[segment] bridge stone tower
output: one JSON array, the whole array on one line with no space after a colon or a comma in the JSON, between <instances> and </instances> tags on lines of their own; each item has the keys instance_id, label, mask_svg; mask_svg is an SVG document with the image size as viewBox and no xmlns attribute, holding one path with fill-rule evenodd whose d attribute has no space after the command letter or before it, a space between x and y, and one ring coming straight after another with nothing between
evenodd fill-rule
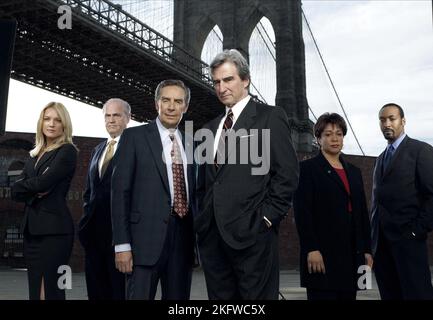
<instances>
[{"instance_id":1,"label":"bridge stone tower","mask_svg":"<svg viewBox=\"0 0 433 320\"><path fill-rule=\"evenodd\" d=\"M174 42L199 59L205 42L208 35L216 24L221 29L223 36L223 45L224 49L236 48L242 52L248 60L249 52L248 46L251 35L256 25L264 16L269 19L274 29L276 40L276 68L277 82L276 105L283 107L288 115L292 128L292 138L298 152L310 152L312 148L312 124L308 117L308 105L306 97L305 64L304 46L302 34L301 0L174 0Z\"/></svg>"}]
</instances>

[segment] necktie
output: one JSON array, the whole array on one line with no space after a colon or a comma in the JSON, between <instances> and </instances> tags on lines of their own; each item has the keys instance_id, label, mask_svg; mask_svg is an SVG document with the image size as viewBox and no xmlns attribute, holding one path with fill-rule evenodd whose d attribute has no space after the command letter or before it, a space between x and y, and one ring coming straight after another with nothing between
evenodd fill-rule
<instances>
[{"instance_id":1,"label":"necktie","mask_svg":"<svg viewBox=\"0 0 433 320\"><path fill-rule=\"evenodd\" d=\"M100 177L102 178L108 166L110 161L112 158L114 154L114 146L116 142L115 140L111 140L108 145L107 149L103 162L101 169Z\"/></svg>"},{"instance_id":2,"label":"necktie","mask_svg":"<svg viewBox=\"0 0 433 320\"><path fill-rule=\"evenodd\" d=\"M221 133L218 145L216 155L215 153L214 163L217 169L218 169L222 163L218 163L218 159L220 159L220 162L225 159L226 154L225 149L226 142L227 138L227 132L232 128L233 124L233 114L232 110L229 110L225 119Z\"/></svg>"},{"instance_id":3,"label":"necktie","mask_svg":"<svg viewBox=\"0 0 433 320\"><path fill-rule=\"evenodd\" d=\"M384 158L383 163L383 171L384 173L389 164L392 158L394 152L394 148L392 144L387 148Z\"/></svg>"},{"instance_id":4,"label":"necktie","mask_svg":"<svg viewBox=\"0 0 433 320\"><path fill-rule=\"evenodd\" d=\"M183 163L179 146L175 137L172 132L169 136L172 142L171 158L172 162L173 185L174 193L173 205L173 209L181 218L185 216L188 211L185 181Z\"/></svg>"}]
</instances>

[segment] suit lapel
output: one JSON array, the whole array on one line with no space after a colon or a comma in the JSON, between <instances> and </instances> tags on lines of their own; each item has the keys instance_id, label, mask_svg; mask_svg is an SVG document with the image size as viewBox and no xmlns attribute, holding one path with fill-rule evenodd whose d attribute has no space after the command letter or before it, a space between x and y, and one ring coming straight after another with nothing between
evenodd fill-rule
<instances>
[{"instance_id":1,"label":"suit lapel","mask_svg":"<svg viewBox=\"0 0 433 320\"><path fill-rule=\"evenodd\" d=\"M347 191L341 179L334 168L332 167L320 151L318 157L317 155L318 161L318 162L328 177L333 181L347 194ZM347 170L346 173L347 175Z\"/></svg>"},{"instance_id":2,"label":"suit lapel","mask_svg":"<svg viewBox=\"0 0 433 320\"><path fill-rule=\"evenodd\" d=\"M213 137L217 138L216 137L216 135L218 128L218 127L222 119L225 115L225 113L222 114L213 120L209 123L209 129L211 130ZM215 177L217 173L217 170L212 160L212 163L211 163L207 165L210 169L212 173L212 176ZM212 143L211 149L207 151L211 152L212 156L212 159L214 159L214 156L213 156L215 152L214 147L214 143Z\"/></svg>"},{"instance_id":3,"label":"suit lapel","mask_svg":"<svg viewBox=\"0 0 433 320\"><path fill-rule=\"evenodd\" d=\"M163 160L163 148L160 135L155 121L148 125L149 127L148 134L145 136L152 152L153 157L159 172L164 185L168 193L170 194L170 190L168 181L167 170L166 166Z\"/></svg>"},{"instance_id":4,"label":"suit lapel","mask_svg":"<svg viewBox=\"0 0 433 320\"><path fill-rule=\"evenodd\" d=\"M94 156L92 160L91 175L92 180L96 183L99 183L101 180L99 176L99 162L104 150L106 145L106 141L105 141L101 143L96 147L96 148Z\"/></svg>"},{"instance_id":5,"label":"suit lapel","mask_svg":"<svg viewBox=\"0 0 433 320\"><path fill-rule=\"evenodd\" d=\"M255 122L256 114L256 103L250 99L250 100L241 113L232 128L235 132L240 129L248 131ZM224 168L227 161L232 153L236 152L236 148L239 144L239 138L237 135L236 139L236 143L229 145L229 148L225 157L225 163L219 169L217 173L220 173Z\"/></svg>"},{"instance_id":6,"label":"suit lapel","mask_svg":"<svg viewBox=\"0 0 433 320\"><path fill-rule=\"evenodd\" d=\"M401 150L406 148L408 139L408 136L406 136L402 141L398 147L395 151L387 167L383 173L383 174L382 178L389 174L393 169L395 162L398 161L399 155L400 155L402 151Z\"/></svg>"},{"instance_id":7,"label":"suit lapel","mask_svg":"<svg viewBox=\"0 0 433 320\"><path fill-rule=\"evenodd\" d=\"M375 164L373 176L374 176L374 180L378 182L381 181L381 180L383 176L383 162L384 152L382 152L377 159Z\"/></svg>"},{"instance_id":8,"label":"suit lapel","mask_svg":"<svg viewBox=\"0 0 433 320\"><path fill-rule=\"evenodd\" d=\"M351 189L352 189L353 181L352 169L350 168L342 156L340 154L340 161L342 164L345 171L346 176L349 184L349 191L352 192ZM343 187L347 194L347 191L344 185L344 183L342 183ZM338 177L340 180L342 182L340 177Z\"/></svg>"},{"instance_id":9,"label":"suit lapel","mask_svg":"<svg viewBox=\"0 0 433 320\"><path fill-rule=\"evenodd\" d=\"M26 162L25 168L26 174L28 177L32 177L36 176L36 171L35 166L37 159L36 157L32 157L27 164Z\"/></svg>"},{"instance_id":10,"label":"suit lapel","mask_svg":"<svg viewBox=\"0 0 433 320\"><path fill-rule=\"evenodd\" d=\"M195 172L193 171L194 167L192 164L193 164L193 159L194 155L193 152L188 152L190 151L194 151L193 148L193 140L189 136L187 137L185 133L181 133L182 138L182 142L184 147L184 151L186 155L187 161L187 174L189 199L191 200L192 198L192 194L195 188L194 184L195 178Z\"/></svg>"},{"instance_id":11,"label":"suit lapel","mask_svg":"<svg viewBox=\"0 0 433 320\"><path fill-rule=\"evenodd\" d=\"M239 116L239 117L236 121L235 125L233 126L233 130L246 129L246 130L250 129L254 122L255 122L256 112L257 111L256 107L256 103L250 99L250 100L245 107Z\"/></svg>"},{"instance_id":12,"label":"suit lapel","mask_svg":"<svg viewBox=\"0 0 433 320\"><path fill-rule=\"evenodd\" d=\"M56 149L55 149L45 153L42 157L37 163L35 168L35 172L37 176L38 176L44 173L42 172L40 172L41 167L48 161L54 157L54 156L57 152L59 148L58 148Z\"/></svg>"}]
</instances>

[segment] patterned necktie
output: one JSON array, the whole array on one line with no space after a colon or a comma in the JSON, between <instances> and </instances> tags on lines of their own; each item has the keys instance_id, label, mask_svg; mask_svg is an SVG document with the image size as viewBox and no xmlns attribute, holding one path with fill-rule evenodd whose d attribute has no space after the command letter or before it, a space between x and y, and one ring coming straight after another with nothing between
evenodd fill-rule
<instances>
[{"instance_id":1,"label":"patterned necktie","mask_svg":"<svg viewBox=\"0 0 433 320\"><path fill-rule=\"evenodd\" d=\"M389 164L392 158L394 152L394 148L392 144L387 148L384 158L383 163L383 171L384 173Z\"/></svg>"},{"instance_id":2,"label":"patterned necktie","mask_svg":"<svg viewBox=\"0 0 433 320\"><path fill-rule=\"evenodd\" d=\"M225 119L221 133L218 145L216 155L215 153L214 163L217 169L220 167L221 163L219 163L218 162L218 158L220 162L221 162L226 159L225 158L226 154L225 150L227 137L227 132L232 128L233 124L233 114L232 110L229 110Z\"/></svg>"},{"instance_id":3,"label":"patterned necktie","mask_svg":"<svg viewBox=\"0 0 433 320\"><path fill-rule=\"evenodd\" d=\"M103 177L108 166L110 161L112 158L114 154L114 146L116 142L115 140L111 140L108 144L108 146L103 162L101 169L100 177L102 178Z\"/></svg>"},{"instance_id":4,"label":"patterned necktie","mask_svg":"<svg viewBox=\"0 0 433 320\"><path fill-rule=\"evenodd\" d=\"M172 142L171 158L172 162L173 185L174 193L173 205L173 209L177 214L181 218L185 216L188 211L186 189L183 163L179 146L175 137L172 132L169 136Z\"/></svg>"}]
</instances>

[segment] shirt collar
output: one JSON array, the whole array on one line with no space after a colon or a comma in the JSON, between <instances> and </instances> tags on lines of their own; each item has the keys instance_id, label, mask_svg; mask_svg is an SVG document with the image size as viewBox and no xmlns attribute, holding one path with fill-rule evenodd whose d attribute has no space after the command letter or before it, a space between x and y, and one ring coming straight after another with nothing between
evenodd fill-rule
<instances>
[{"instance_id":1,"label":"shirt collar","mask_svg":"<svg viewBox=\"0 0 433 320\"><path fill-rule=\"evenodd\" d=\"M110 141L114 140L115 142L116 140L116 144L118 144L120 139L121 135L120 135L115 138L114 139L110 137L108 139L107 137L106 145L108 145Z\"/></svg>"},{"instance_id":2,"label":"shirt collar","mask_svg":"<svg viewBox=\"0 0 433 320\"><path fill-rule=\"evenodd\" d=\"M397 149L403 140L406 136L405 132L404 134L403 132L392 144L388 144L387 148L389 148L390 145L392 145L394 149L394 151L397 150Z\"/></svg>"},{"instance_id":3,"label":"shirt collar","mask_svg":"<svg viewBox=\"0 0 433 320\"><path fill-rule=\"evenodd\" d=\"M158 116L156 119L156 122L161 139L163 141L168 138L171 133L178 135L178 129L167 129L161 122Z\"/></svg>"},{"instance_id":4,"label":"shirt collar","mask_svg":"<svg viewBox=\"0 0 433 320\"><path fill-rule=\"evenodd\" d=\"M248 103L251 97L252 96L248 95L247 96L239 101L234 105L230 108L228 107L226 107L225 112L226 116L228 112L230 110L232 110L234 122L235 121L237 120L241 113Z\"/></svg>"}]
</instances>

